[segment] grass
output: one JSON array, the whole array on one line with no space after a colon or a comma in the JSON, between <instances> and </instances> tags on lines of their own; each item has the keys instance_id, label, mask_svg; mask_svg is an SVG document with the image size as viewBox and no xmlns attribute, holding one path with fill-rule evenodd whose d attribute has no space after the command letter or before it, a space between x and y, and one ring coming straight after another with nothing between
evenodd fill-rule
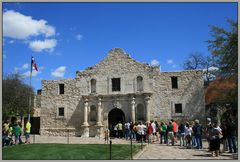
<instances>
[{"instance_id":1,"label":"grass","mask_svg":"<svg viewBox=\"0 0 240 162\"><path fill-rule=\"evenodd\" d=\"M6 147L2 148L2 159L5 160L105 160L110 159L110 149L109 145L105 144L31 144L29 145L21 145ZM131 147L130 145L122 144L115 144L113 145L112 146L112 159L114 160L118 160L131 159ZM142 150L140 145L132 145L133 153L134 156L138 151Z\"/></svg>"}]
</instances>

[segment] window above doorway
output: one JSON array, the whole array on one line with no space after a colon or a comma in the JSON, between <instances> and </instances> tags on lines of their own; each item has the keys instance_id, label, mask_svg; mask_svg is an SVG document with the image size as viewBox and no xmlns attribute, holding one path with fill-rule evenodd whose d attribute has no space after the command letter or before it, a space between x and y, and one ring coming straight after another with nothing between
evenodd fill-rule
<instances>
[{"instance_id":1,"label":"window above doorway","mask_svg":"<svg viewBox=\"0 0 240 162\"><path fill-rule=\"evenodd\" d=\"M120 87L121 83L121 82L120 78L112 78L112 91L121 91L121 85Z\"/></svg>"},{"instance_id":2,"label":"window above doorway","mask_svg":"<svg viewBox=\"0 0 240 162\"><path fill-rule=\"evenodd\" d=\"M143 80L142 76L138 76L137 79L137 91L141 91L139 92L143 91Z\"/></svg>"},{"instance_id":3,"label":"window above doorway","mask_svg":"<svg viewBox=\"0 0 240 162\"><path fill-rule=\"evenodd\" d=\"M96 93L96 80L95 79L91 79L91 93Z\"/></svg>"}]
</instances>

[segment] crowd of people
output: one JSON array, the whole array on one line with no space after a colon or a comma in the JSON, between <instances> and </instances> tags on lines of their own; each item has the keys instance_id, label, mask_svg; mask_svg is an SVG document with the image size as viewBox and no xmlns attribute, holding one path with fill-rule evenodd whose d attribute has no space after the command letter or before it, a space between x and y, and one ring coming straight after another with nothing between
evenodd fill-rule
<instances>
[{"instance_id":1,"label":"crowd of people","mask_svg":"<svg viewBox=\"0 0 240 162\"><path fill-rule=\"evenodd\" d=\"M3 122L2 129L2 147L15 145L22 144L29 144L30 142L30 133L31 125L29 121L27 121L24 127L24 129L22 129L22 125L20 121L15 122L11 123L10 124L9 120L7 120ZM24 143L21 137L23 134L25 137L25 141Z\"/></svg>"},{"instance_id":2,"label":"crowd of people","mask_svg":"<svg viewBox=\"0 0 240 162\"><path fill-rule=\"evenodd\" d=\"M179 123L174 120L173 119L167 122L160 122L160 124L156 121L139 122L137 123L129 122L123 123L119 121L116 125L113 125L111 131L106 128L105 133L105 140L109 137L109 133L111 133L111 137L124 138L127 140L131 139L137 142L158 143L168 145L179 145L186 148L191 149L193 148L198 149L203 149L202 139L205 138L208 142L208 151L210 151L212 156L218 156L222 153L226 151L230 153L237 153L237 123L235 123L229 118L225 122L218 125L217 123L213 123L209 120L206 125L202 125L197 119L191 122L187 121L183 123ZM2 147L7 146L22 144L30 144L30 133L31 125L28 120L23 128L21 122L15 122L11 123L7 120L8 121L3 122L2 131ZM25 143L21 138L22 135L25 135ZM220 151L220 146L222 143L222 148Z\"/></svg>"},{"instance_id":3,"label":"crowd of people","mask_svg":"<svg viewBox=\"0 0 240 162\"><path fill-rule=\"evenodd\" d=\"M112 127L112 137L123 138L127 140L131 139L140 142L153 143L157 143L169 145L179 145L188 149L203 149L202 139L205 138L208 142L208 151L210 151L212 156L218 156L222 153L228 151L231 153L237 153L237 147L236 143L237 139L237 127L230 119L220 125L216 123L212 123L209 121L206 125L202 125L197 119L193 121L187 121L183 123L178 123L173 119L167 122L160 122L160 124L156 121L140 122L136 123L130 122L122 123L120 122ZM221 151L220 148L221 143L223 145Z\"/></svg>"}]
</instances>

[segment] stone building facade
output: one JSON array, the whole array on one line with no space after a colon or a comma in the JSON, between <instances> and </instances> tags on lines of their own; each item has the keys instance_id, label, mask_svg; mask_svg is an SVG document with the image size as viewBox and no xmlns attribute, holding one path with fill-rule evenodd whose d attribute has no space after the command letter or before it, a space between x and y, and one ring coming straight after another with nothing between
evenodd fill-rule
<instances>
[{"instance_id":1,"label":"stone building facade","mask_svg":"<svg viewBox=\"0 0 240 162\"><path fill-rule=\"evenodd\" d=\"M82 71L77 71L75 79L51 80L43 80L41 93L38 97L41 111L40 128L40 134L44 135L67 136L96 137L103 136L104 129L108 127L110 128L118 122L134 121L133 122L154 120L159 121L167 121L173 118L177 120L192 120L197 118L203 121L205 108L204 101L204 84L202 71L163 72L160 72L159 67L155 67L142 63L138 62L133 59L121 49L116 48L111 50L105 58L99 63Z\"/></svg>"}]
</instances>

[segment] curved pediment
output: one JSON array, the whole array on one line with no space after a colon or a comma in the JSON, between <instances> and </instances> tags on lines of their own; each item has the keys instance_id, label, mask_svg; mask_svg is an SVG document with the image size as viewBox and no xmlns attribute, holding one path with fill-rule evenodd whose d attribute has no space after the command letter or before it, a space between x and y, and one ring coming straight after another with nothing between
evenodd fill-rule
<instances>
[{"instance_id":1,"label":"curved pediment","mask_svg":"<svg viewBox=\"0 0 240 162\"><path fill-rule=\"evenodd\" d=\"M136 73L147 73L152 72L155 67L150 66L150 65L138 62L130 57L127 53L125 53L123 49L119 48L113 48L108 54L102 61L95 65L84 70L85 71L77 72L77 76L82 76L98 74L107 75L112 73L117 74Z\"/></svg>"}]
</instances>

